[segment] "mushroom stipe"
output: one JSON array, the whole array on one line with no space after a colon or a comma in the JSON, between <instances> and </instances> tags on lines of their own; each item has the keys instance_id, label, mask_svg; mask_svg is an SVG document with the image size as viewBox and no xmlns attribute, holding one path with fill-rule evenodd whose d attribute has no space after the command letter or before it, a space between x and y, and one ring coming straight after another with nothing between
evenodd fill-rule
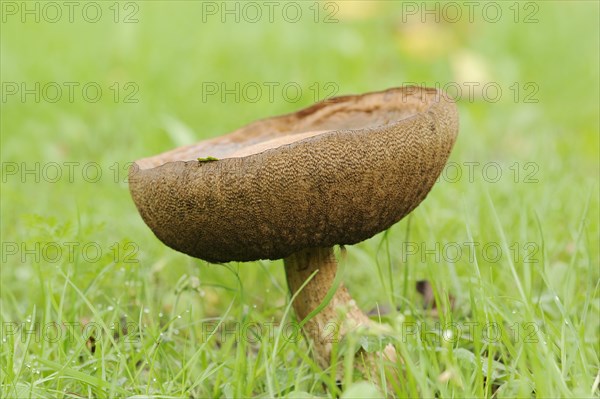
<instances>
[{"instance_id":1,"label":"mushroom stipe","mask_svg":"<svg viewBox=\"0 0 600 399\"><path fill-rule=\"evenodd\" d=\"M344 306L346 319L342 333L349 329L376 325L356 305L342 283L326 305L322 305L337 273L337 264L333 251L334 246L358 243L390 227L409 213L426 197L445 165L458 133L458 113L454 102L444 93L435 89L409 86L377 92L333 98L294 113L256 121L229 134L139 160L132 165L129 175L130 192L142 218L162 242L176 250L210 262L249 261L261 259L284 259L289 290L294 294L304 285L292 303L298 318L305 321L305 334L313 341L314 357L324 369L331 362L331 345L323 341L321 334L327 323L338 320L338 309ZM360 353L362 367L373 368L378 360L397 361L393 347L388 346L380 354ZM316 314L310 312L321 306L322 310Z\"/></svg>"}]
</instances>

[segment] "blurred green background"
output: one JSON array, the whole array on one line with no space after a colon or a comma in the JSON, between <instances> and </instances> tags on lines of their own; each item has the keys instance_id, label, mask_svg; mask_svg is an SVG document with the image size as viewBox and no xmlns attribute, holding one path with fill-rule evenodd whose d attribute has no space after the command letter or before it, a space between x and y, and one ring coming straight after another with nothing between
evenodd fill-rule
<instances>
[{"instance_id":1,"label":"blurred green background","mask_svg":"<svg viewBox=\"0 0 600 399\"><path fill-rule=\"evenodd\" d=\"M256 119L294 111L331 96L380 90L410 83L444 87L457 99L462 127L450 160L462 167L462 178L443 177L409 221L400 222L386 233L348 249L346 284L364 310L383 303L404 310L421 300L413 285L419 279L433 279L438 289L457 298L456 319L468 318L472 304L467 287L475 272L466 255L456 262L405 256L402 244L406 238L433 248L436 243L478 241L535 246L537 265L514 262L524 289L542 320L579 320L578 343L561 342L572 354L582 350L587 358L573 375L563 372L568 389L547 392L561 394L589 393L598 367L598 293L599 3L583 1L449 3L384 1L294 2L227 2L159 1L75 3L72 15L62 2L2 2L1 53L2 109L0 118L2 167L2 321L116 319L122 314L160 329L158 313L175 315L191 308L195 318L221 317L232 302L232 314L262 320L279 319L287 300L281 262L259 262L255 265L214 266L174 252L160 243L141 220L128 193L126 177L128 162L200 140L224 134ZM509 263L504 257L499 263L479 260L490 301L500 307L521 301ZM28 248L50 242L98 243L103 255L91 263L76 249L76 259L67 259L66 252L55 262L23 256L22 243ZM21 349L13 365L3 363L3 384L36 380L35 374L10 375L32 353L61 361L62 350L47 346L42 349ZM495 183L481 171L490 161L498 164L503 176ZM225 371L209 388L218 397L227 375ZM391 281L377 272L387 261L394 277ZM213 363L233 355L213 347ZM79 288L100 313L94 313L70 283ZM513 321L523 321L522 305L514 304ZM170 357L194 340L183 338ZM469 161L477 163L472 180L467 177ZM380 251L384 235L390 253ZM128 377L132 382L127 389L144 391ZM42 374L52 367L39 365ZM75 351L86 350L80 341ZM246 372L234 369L234 377ZM556 294L562 305L552 302Z\"/></svg>"}]
</instances>

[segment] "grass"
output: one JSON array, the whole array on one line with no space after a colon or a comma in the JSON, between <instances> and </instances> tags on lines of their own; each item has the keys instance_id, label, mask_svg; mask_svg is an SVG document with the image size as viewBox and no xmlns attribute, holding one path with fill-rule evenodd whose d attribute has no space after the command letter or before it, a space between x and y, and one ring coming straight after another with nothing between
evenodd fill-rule
<instances>
[{"instance_id":1,"label":"grass","mask_svg":"<svg viewBox=\"0 0 600 399\"><path fill-rule=\"evenodd\" d=\"M105 17L93 25L75 14L75 22L22 21L3 10L1 61L2 98L1 133L2 176L1 231L2 236L0 388L2 397L61 398L100 397L369 397L381 394L402 397L599 397L600 319L598 121L598 4L590 1L521 3L518 24L509 3L502 3L503 19L491 24L477 14L474 23L414 19L401 2L341 3L336 23L314 23L311 3L300 3L305 16L297 24L284 21L238 22L203 15L203 3L154 1L122 4L116 24L111 3L99 3ZM377 393L373 384L356 375L353 354L357 347L378 348L378 339L355 333L334 346L333 367L322 371L310 357L310 344L296 333L281 261L214 265L176 253L160 243L141 220L129 196L126 180L127 162L197 140L225 133L255 119L292 111L328 96L377 90L412 82L434 85L460 81L496 82L504 94L494 103L478 91L472 100L465 94L458 99L462 127L448 167L424 203L413 214L386 231L337 255L345 265L343 279L363 310L376 309L394 332L386 337L401 355L401 381ZM77 89L71 102L65 93L56 103L50 102L52 85L37 103L34 95L7 94L24 81L29 89L55 82L67 93L65 82L94 83L102 88L102 98L92 103ZM207 95L214 82L233 88L238 81L241 89L249 82L297 85L303 90L296 102L276 89L272 102L266 91L256 102L248 101L250 95ZM415 285L424 279L430 282L438 309L425 304ZM334 381L337 363L345 369L342 389ZM537 23L523 23L524 14L536 9ZM121 23L128 13L136 10L137 23ZM330 11L320 2L319 22Z\"/></svg>"}]
</instances>

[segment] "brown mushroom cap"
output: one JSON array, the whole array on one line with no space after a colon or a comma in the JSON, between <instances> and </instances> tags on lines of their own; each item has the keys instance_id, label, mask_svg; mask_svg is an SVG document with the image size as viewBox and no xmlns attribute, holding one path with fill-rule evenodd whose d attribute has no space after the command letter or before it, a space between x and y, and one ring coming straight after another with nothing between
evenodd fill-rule
<instances>
[{"instance_id":1,"label":"brown mushroom cap","mask_svg":"<svg viewBox=\"0 0 600 399\"><path fill-rule=\"evenodd\" d=\"M143 219L161 241L176 250L210 262L249 261L263 259L280 259L306 248L351 244L365 240L393 225L414 209L427 195L445 165L458 132L458 113L453 101L439 90L417 87L405 87L360 95L337 97L291 114L260 120L227 135L137 161L130 170L129 182L131 194ZM283 136L284 145L260 145ZM199 162L197 157L215 156L219 161ZM244 156L244 149L251 146L256 149Z\"/></svg>"}]
</instances>

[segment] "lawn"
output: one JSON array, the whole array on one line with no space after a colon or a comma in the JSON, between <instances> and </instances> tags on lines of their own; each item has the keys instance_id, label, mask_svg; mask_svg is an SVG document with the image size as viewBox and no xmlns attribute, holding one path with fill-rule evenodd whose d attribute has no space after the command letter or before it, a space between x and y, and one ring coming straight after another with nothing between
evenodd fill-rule
<instances>
[{"instance_id":1,"label":"lawn","mask_svg":"<svg viewBox=\"0 0 600 399\"><path fill-rule=\"evenodd\" d=\"M598 397L600 393L599 120L599 4L593 1L495 2L208 2L159 0L122 2L1 2L1 51L1 301L0 397L12 398L193 397L538 397ZM126 175L131 161L234 130L256 119L292 112L331 96L375 91L406 84L440 87L456 98L460 116L460 133L445 170L425 201L410 215L385 232L335 253L344 267L343 280L361 308L392 328L385 336L350 335L335 343L331 368L321 369L311 357L311 343L297 333L282 261L212 264L183 255L163 245L142 221L129 194ZM385 382L356 373L354 353L359 347L375 351L381 342L391 342L401 356L396 368L402 378ZM345 372L336 382L338 366Z\"/></svg>"}]
</instances>

